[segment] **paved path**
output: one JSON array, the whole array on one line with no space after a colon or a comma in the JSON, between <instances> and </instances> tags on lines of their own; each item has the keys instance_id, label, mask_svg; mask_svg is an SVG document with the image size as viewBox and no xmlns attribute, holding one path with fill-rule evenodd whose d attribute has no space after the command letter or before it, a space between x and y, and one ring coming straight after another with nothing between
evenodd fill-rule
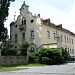
<instances>
[{"instance_id":1,"label":"paved path","mask_svg":"<svg viewBox=\"0 0 75 75\"><path fill-rule=\"evenodd\" d=\"M40 67L42 66L38 67L33 67L28 69L16 71L10 72L0 72L0 75L75 75L75 71L74 66L75 68L75 63L66 63L68 64L58 65L46 66L44 66Z\"/></svg>"}]
</instances>

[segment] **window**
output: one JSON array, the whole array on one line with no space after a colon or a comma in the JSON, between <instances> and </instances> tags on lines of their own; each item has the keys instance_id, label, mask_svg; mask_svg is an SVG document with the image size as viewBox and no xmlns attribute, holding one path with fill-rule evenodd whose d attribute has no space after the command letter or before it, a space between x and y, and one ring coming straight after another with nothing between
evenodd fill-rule
<instances>
[{"instance_id":1,"label":"window","mask_svg":"<svg viewBox=\"0 0 75 75\"><path fill-rule=\"evenodd\" d=\"M63 35L61 35L61 40L63 43Z\"/></svg>"},{"instance_id":2,"label":"window","mask_svg":"<svg viewBox=\"0 0 75 75\"><path fill-rule=\"evenodd\" d=\"M72 54L74 54L74 49L72 49Z\"/></svg>"},{"instance_id":3,"label":"window","mask_svg":"<svg viewBox=\"0 0 75 75\"><path fill-rule=\"evenodd\" d=\"M12 41L12 35L10 35L10 41Z\"/></svg>"},{"instance_id":4,"label":"window","mask_svg":"<svg viewBox=\"0 0 75 75\"><path fill-rule=\"evenodd\" d=\"M50 38L50 31L47 31L47 36L49 40Z\"/></svg>"},{"instance_id":5,"label":"window","mask_svg":"<svg viewBox=\"0 0 75 75\"><path fill-rule=\"evenodd\" d=\"M70 48L70 52L71 54L71 50Z\"/></svg>"},{"instance_id":6,"label":"window","mask_svg":"<svg viewBox=\"0 0 75 75\"><path fill-rule=\"evenodd\" d=\"M22 40L25 40L25 33L22 33Z\"/></svg>"},{"instance_id":7,"label":"window","mask_svg":"<svg viewBox=\"0 0 75 75\"><path fill-rule=\"evenodd\" d=\"M23 16L22 23L22 25L26 25L26 20Z\"/></svg>"},{"instance_id":8,"label":"window","mask_svg":"<svg viewBox=\"0 0 75 75\"><path fill-rule=\"evenodd\" d=\"M53 32L54 38L55 39L56 38L56 34L54 33Z\"/></svg>"},{"instance_id":9,"label":"window","mask_svg":"<svg viewBox=\"0 0 75 75\"><path fill-rule=\"evenodd\" d=\"M15 37L15 41L16 43L18 39L18 35L16 33Z\"/></svg>"},{"instance_id":10,"label":"window","mask_svg":"<svg viewBox=\"0 0 75 75\"><path fill-rule=\"evenodd\" d=\"M35 21L32 19L31 22L32 23Z\"/></svg>"},{"instance_id":11,"label":"window","mask_svg":"<svg viewBox=\"0 0 75 75\"><path fill-rule=\"evenodd\" d=\"M31 30L30 34L30 38L34 38L34 30Z\"/></svg>"},{"instance_id":12,"label":"window","mask_svg":"<svg viewBox=\"0 0 75 75\"><path fill-rule=\"evenodd\" d=\"M68 36L67 38L67 44L68 42Z\"/></svg>"},{"instance_id":13,"label":"window","mask_svg":"<svg viewBox=\"0 0 75 75\"><path fill-rule=\"evenodd\" d=\"M73 43L73 38L72 40L72 45Z\"/></svg>"},{"instance_id":14,"label":"window","mask_svg":"<svg viewBox=\"0 0 75 75\"><path fill-rule=\"evenodd\" d=\"M68 54L69 52L69 47L68 49Z\"/></svg>"},{"instance_id":15,"label":"window","mask_svg":"<svg viewBox=\"0 0 75 75\"><path fill-rule=\"evenodd\" d=\"M24 24L26 24L26 20L24 20Z\"/></svg>"},{"instance_id":16,"label":"window","mask_svg":"<svg viewBox=\"0 0 75 75\"><path fill-rule=\"evenodd\" d=\"M66 44L66 36L64 36L64 40Z\"/></svg>"}]
</instances>

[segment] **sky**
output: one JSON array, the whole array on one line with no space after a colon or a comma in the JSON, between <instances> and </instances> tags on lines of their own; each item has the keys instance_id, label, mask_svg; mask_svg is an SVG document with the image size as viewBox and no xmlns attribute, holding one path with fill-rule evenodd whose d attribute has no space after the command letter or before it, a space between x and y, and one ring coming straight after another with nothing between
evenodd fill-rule
<instances>
[{"instance_id":1,"label":"sky","mask_svg":"<svg viewBox=\"0 0 75 75\"><path fill-rule=\"evenodd\" d=\"M37 14L35 15L40 14L41 18L45 19L50 18L51 22L55 24L62 24L62 27L69 30L74 33L75 33L75 21L74 23L75 17L75 5L74 7L75 3L74 0L25 0L25 2L28 6L29 4L29 11L32 12L33 16L35 14ZM9 15L6 22L5 23L5 27L9 28L8 29L8 35L10 35L10 26L9 26L12 21L14 21L14 13L16 15L15 20L17 17L20 13L19 14L20 11L19 10L21 6L22 5L24 0L15 0L15 2L12 2L10 6L9 13ZM16 10L16 14L15 12Z\"/></svg>"}]
</instances>

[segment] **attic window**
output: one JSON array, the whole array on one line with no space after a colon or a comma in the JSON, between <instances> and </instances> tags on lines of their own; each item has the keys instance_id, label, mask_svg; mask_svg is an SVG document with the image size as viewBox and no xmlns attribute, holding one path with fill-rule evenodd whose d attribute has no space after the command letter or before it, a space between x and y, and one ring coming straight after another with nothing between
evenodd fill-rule
<instances>
[{"instance_id":1,"label":"attic window","mask_svg":"<svg viewBox=\"0 0 75 75\"><path fill-rule=\"evenodd\" d=\"M32 23L35 21L32 19L31 22Z\"/></svg>"}]
</instances>

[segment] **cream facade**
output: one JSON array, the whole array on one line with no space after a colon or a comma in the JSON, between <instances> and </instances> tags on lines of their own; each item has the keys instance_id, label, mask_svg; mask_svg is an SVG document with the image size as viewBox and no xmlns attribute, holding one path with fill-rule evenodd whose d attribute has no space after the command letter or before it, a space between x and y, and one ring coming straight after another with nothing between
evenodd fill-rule
<instances>
[{"instance_id":1,"label":"cream facade","mask_svg":"<svg viewBox=\"0 0 75 75\"><path fill-rule=\"evenodd\" d=\"M51 47L60 47L60 48L62 47L67 49L67 52L68 50L70 54L75 54L75 34L70 31L61 27L63 26L60 24L61 25L56 25L50 22L50 19L45 19L45 20L41 18L40 19L40 15L39 13L36 17L36 15L32 15L31 11L30 13L29 10L29 6L24 3L26 2L24 2L21 7L20 10L20 15L18 16L16 21L11 23L10 26L10 37L12 48L19 48L19 46L22 42L26 41L30 44L30 48L34 50L35 50L40 47L46 47L44 48Z\"/></svg>"}]
</instances>

